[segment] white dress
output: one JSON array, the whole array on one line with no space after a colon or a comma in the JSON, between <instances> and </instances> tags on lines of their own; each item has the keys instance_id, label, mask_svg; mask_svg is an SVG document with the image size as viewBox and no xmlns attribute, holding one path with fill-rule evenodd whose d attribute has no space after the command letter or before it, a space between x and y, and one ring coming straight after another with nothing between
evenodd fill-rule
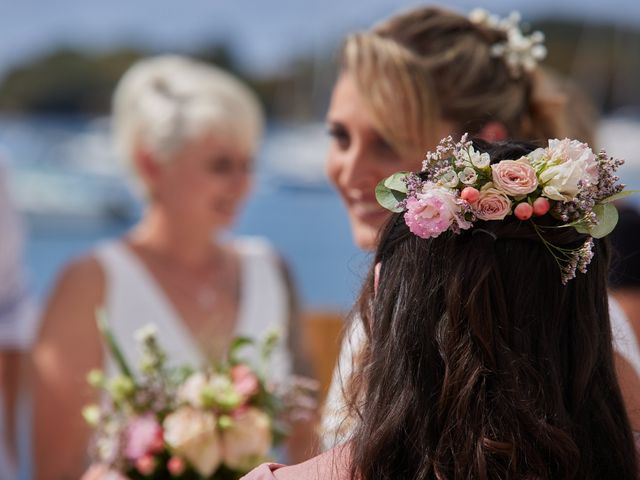
<instances>
[{"instance_id":1,"label":"white dress","mask_svg":"<svg viewBox=\"0 0 640 480\"><path fill-rule=\"evenodd\" d=\"M137 256L122 241L112 241L97 248L96 257L106 275L105 310L110 327L131 368L137 368L139 354L134 332L144 326L152 323L157 327L159 344L166 352L170 363L177 366L187 364L195 367L205 364L206 360L199 349L198 345L155 279ZM271 359L269 372L272 379L283 379L291 372L291 357L287 348L288 292L276 253L266 241L256 237L244 237L233 241L241 260L241 297L235 335L248 336L260 341L270 332L276 329L281 333L281 340ZM108 355L104 364L107 372L114 372L114 364ZM248 347L245 358L253 360L252 349Z\"/></svg>"},{"instance_id":2,"label":"white dress","mask_svg":"<svg viewBox=\"0 0 640 480\"><path fill-rule=\"evenodd\" d=\"M323 450L328 450L342 443L347 440L352 431L352 426L346 414L346 402L343 391L354 369L354 355L361 350L365 339L365 334L362 324L358 319L354 319L343 340L340 354L337 365L333 373L332 380L323 411L321 426L321 442ZM632 327L620 306L613 298L609 296L609 306L614 350L632 365L640 378L640 348Z\"/></svg>"}]
</instances>

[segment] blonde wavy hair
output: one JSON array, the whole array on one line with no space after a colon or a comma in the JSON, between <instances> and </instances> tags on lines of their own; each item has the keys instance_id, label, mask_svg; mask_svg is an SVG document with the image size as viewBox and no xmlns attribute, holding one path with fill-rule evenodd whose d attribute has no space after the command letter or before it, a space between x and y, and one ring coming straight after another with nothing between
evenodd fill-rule
<instances>
[{"instance_id":1,"label":"blonde wavy hair","mask_svg":"<svg viewBox=\"0 0 640 480\"><path fill-rule=\"evenodd\" d=\"M443 120L453 125L455 134L466 132L477 135L488 122L498 122L505 126L509 137L534 141L567 136L566 96L552 78L539 68L517 78L513 77L503 59L491 55L491 46L506 39L504 31L472 23L466 16L438 8L426 7L395 16L368 31L352 34L345 41L342 52L342 71L352 75L373 116L373 121L383 138L401 152L421 150L436 144L439 139L436 125Z\"/></svg>"}]
</instances>

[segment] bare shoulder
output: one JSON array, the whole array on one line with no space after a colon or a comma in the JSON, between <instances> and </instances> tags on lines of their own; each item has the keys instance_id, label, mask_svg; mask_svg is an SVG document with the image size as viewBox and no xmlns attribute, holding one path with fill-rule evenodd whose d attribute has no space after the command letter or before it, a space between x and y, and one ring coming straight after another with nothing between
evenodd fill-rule
<instances>
[{"instance_id":1,"label":"bare shoulder","mask_svg":"<svg viewBox=\"0 0 640 480\"><path fill-rule=\"evenodd\" d=\"M277 480L347 480L350 478L349 471L349 452L347 447L340 446L335 448L302 463L279 469L274 472L274 475Z\"/></svg>"},{"instance_id":2,"label":"bare shoulder","mask_svg":"<svg viewBox=\"0 0 640 480\"><path fill-rule=\"evenodd\" d=\"M56 280L43 310L38 338L36 344L35 355L44 356L48 359L57 352L64 355L69 361L73 361L76 353L84 358L93 357L98 358L100 354L94 351L99 349L99 341L97 329L95 322L95 311L103 303L106 279L103 270L98 261L91 254L72 260L62 269Z\"/></svg>"}]
</instances>

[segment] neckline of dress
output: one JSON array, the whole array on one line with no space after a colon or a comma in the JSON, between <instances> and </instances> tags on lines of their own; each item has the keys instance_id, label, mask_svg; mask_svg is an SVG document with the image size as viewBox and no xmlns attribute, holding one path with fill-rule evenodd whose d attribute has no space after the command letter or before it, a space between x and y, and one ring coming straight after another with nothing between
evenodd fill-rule
<instances>
[{"instance_id":1,"label":"neckline of dress","mask_svg":"<svg viewBox=\"0 0 640 480\"><path fill-rule=\"evenodd\" d=\"M154 297L167 312L171 322L176 329L184 336L193 347L197 353L200 361L208 362L209 357L206 351L203 350L193 333L184 322L183 318L175 304L171 300L162 286L144 262L125 240L121 239L115 243L124 258L128 260L130 264L146 284L150 294ZM244 327L245 313L247 308L246 303L248 299L247 288L249 284L247 260L241 249L234 245L233 248L238 254L240 265L240 271L239 286L240 290L237 313L235 321L234 336Z\"/></svg>"}]
</instances>

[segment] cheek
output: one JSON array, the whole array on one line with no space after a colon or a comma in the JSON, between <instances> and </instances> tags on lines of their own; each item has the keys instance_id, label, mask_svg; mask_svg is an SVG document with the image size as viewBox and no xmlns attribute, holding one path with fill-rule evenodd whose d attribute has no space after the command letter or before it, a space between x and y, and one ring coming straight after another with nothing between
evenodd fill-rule
<instances>
[{"instance_id":1,"label":"cheek","mask_svg":"<svg viewBox=\"0 0 640 480\"><path fill-rule=\"evenodd\" d=\"M338 185L339 176L342 170L343 166L336 151L334 147L330 147L325 165L325 172L328 178L334 185Z\"/></svg>"}]
</instances>

